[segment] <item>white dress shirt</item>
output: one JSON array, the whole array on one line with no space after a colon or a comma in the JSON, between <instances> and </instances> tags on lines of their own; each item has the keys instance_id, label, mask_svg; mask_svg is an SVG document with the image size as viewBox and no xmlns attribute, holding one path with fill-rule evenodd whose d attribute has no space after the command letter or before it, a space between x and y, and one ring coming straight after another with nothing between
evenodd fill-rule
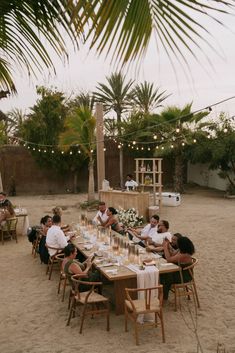
<instances>
[{"instance_id":1,"label":"white dress shirt","mask_svg":"<svg viewBox=\"0 0 235 353\"><path fill-rule=\"evenodd\" d=\"M157 234L157 228L158 230L157 226L153 227L151 227L151 224L148 224L142 229L140 237L141 236L148 236L152 238ZM137 236L133 236L133 241L138 243L142 239L135 237Z\"/></svg>"},{"instance_id":2,"label":"white dress shirt","mask_svg":"<svg viewBox=\"0 0 235 353\"><path fill-rule=\"evenodd\" d=\"M130 180L125 182L125 186L128 190L130 187L133 188L138 187L138 183L137 182L133 180Z\"/></svg>"},{"instance_id":3,"label":"white dress shirt","mask_svg":"<svg viewBox=\"0 0 235 353\"><path fill-rule=\"evenodd\" d=\"M68 244L67 240L65 235L59 226L55 225L53 225L48 229L46 237L46 244L50 247L61 249L65 248ZM56 251L57 250L48 248L48 253L49 251L50 256L52 256L56 254Z\"/></svg>"}]
</instances>

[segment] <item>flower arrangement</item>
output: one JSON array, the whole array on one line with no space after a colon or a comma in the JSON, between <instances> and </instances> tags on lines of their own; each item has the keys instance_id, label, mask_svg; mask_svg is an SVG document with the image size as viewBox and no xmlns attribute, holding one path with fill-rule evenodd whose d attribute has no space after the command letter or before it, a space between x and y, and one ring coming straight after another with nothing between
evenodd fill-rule
<instances>
[{"instance_id":1,"label":"flower arrangement","mask_svg":"<svg viewBox=\"0 0 235 353\"><path fill-rule=\"evenodd\" d=\"M134 227L142 225L144 221L143 216L139 216L137 210L136 212L135 208L130 208L126 210L120 207L119 208L117 211L119 213L117 213L119 220L124 226L133 227Z\"/></svg>"}]
</instances>

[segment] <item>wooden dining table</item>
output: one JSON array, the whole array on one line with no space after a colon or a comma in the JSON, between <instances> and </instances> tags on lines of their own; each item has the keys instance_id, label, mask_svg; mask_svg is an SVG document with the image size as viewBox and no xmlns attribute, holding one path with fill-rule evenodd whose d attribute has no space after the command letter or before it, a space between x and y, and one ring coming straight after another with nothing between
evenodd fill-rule
<instances>
[{"instance_id":1,"label":"wooden dining table","mask_svg":"<svg viewBox=\"0 0 235 353\"><path fill-rule=\"evenodd\" d=\"M93 263L96 269L109 281L113 283L114 287L114 292L115 312L117 315L125 313L124 312L125 292L125 288L137 288L137 273L127 267L129 264L121 264L117 262L112 264L103 257L95 257ZM77 248L86 258L97 252L95 244L91 244L87 239L85 239L81 236L77 236L71 240L72 242ZM159 257L156 261L157 266L159 271L159 274L179 271L179 266L174 264L167 263L166 259ZM108 244L106 244L107 252L111 254L112 250ZM117 232L113 232L112 236L120 236ZM145 252L145 248L141 248L142 253ZM137 267L139 265L134 265ZM105 250L102 251L105 253Z\"/></svg>"}]
</instances>

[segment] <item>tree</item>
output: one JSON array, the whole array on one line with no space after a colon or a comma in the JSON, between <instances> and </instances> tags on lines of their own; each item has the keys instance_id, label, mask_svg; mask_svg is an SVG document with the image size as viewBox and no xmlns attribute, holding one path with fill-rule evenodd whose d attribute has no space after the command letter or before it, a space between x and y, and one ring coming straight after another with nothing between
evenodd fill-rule
<instances>
[{"instance_id":1,"label":"tree","mask_svg":"<svg viewBox=\"0 0 235 353\"><path fill-rule=\"evenodd\" d=\"M130 109L130 90L133 84L132 80L126 82L126 76L119 72L117 73L113 73L110 77L106 77L108 84L98 83L97 90L94 94L96 101L102 103L104 106L105 114L113 110L116 114L117 122L117 131L120 138L122 133L121 128L122 115ZM123 150L124 149L120 148L120 182L121 188L123 185Z\"/></svg>"},{"instance_id":2,"label":"tree","mask_svg":"<svg viewBox=\"0 0 235 353\"><path fill-rule=\"evenodd\" d=\"M155 89L153 83L150 83L146 81L144 81L144 83L137 84L134 88L131 93L131 97L136 110L141 112L145 114L148 114L158 107L162 107L162 102L167 99L170 95L165 95L165 91L159 92L159 87Z\"/></svg>"},{"instance_id":3,"label":"tree","mask_svg":"<svg viewBox=\"0 0 235 353\"><path fill-rule=\"evenodd\" d=\"M235 124L233 120L228 117L222 112L219 116L216 122L211 122L210 127L207 131L202 132L198 138L198 143L192 146L191 150L189 152L188 157L192 163L209 163L209 169L218 170L218 175L222 178L228 180L228 186L227 190L229 194L235 195Z\"/></svg>"},{"instance_id":4,"label":"tree","mask_svg":"<svg viewBox=\"0 0 235 353\"><path fill-rule=\"evenodd\" d=\"M206 42L210 47L210 43L207 41L208 29L202 23L203 18L209 18L220 23L215 14L225 14L234 12L234 0L213 0L209 1L189 0L181 0L177 1L165 0L126 0L122 1L110 0L78 0L75 9L80 16L82 23L89 20L88 34L85 39L91 42L90 48L96 47L99 54L105 51L108 52L113 48L113 57L117 62L126 63L140 57L146 52L151 36L154 36L170 57L174 56L182 60L187 66L186 56L181 49L181 45L189 53L197 59L194 48L201 49L200 42Z\"/></svg>"},{"instance_id":5,"label":"tree","mask_svg":"<svg viewBox=\"0 0 235 353\"><path fill-rule=\"evenodd\" d=\"M191 112L192 104L193 103L185 105L182 109L178 107L174 106L169 107L163 110L160 115L161 119L160 128L158 128L160 140L160 145L161 147L158 153L159 154L171 156L174 158L174 191L183 193L184 189L184 177L183 179L184 166L187 159L187 155L186 153L187 149L193 142L197 129L197 124L205 117L209 114L207 111L205 111L194 114ZM199 130L201 128L198 126Z\"/></svg>"},{"instance_id":6,"label":"tree","mask_svg":"<svg viewBox=\"0 0 235 353\"><path fill-rule=\"evenodd\" d=\"M90 109L86 107L82 106L73 109L66 118L65 123L65 130L60 136L60 145L74 146L79 145L83 153L85 158L89 159L89 164L88 168L89 172L88 193L88 201L90 202L95 200L94 179L94 161L93 154L95 147L95 131L96 121Z\"/></svg>"},{"instance_id":7,"label":"tree","mask_svg":"<svg viewBox=\"0 0 235 353\"><path fill-rule=\"evenodd\" d=\"M20 136L25 141L30 152L40 166L51 169L63 174L68 173L73 174L74 178L74 192L77 192L77 174L82 165L83 161L78 153L77 149L71 149L65 153L58 148L59 136L64 130L64 123L68 112L68 108L65 104L65 98L63 93L52 89L47 89L43 87L38 87L37 92L40 97L31 109L31 113L27 115L27 119L22 123Z\"/></svg>"},{"instance_id":8,"label":"tree","mask_svg":"<svg viewBox=\"0 0 235 353\"><path fill-rule=\"evenodd\" d=\"M66 53L66 46L64 36L65 32L73 42L74 46L78 44L78 38L77 33L84 30L81 29L82 24L78 16L73 16L73 10L75 3L63 0L41 0L37 1L31 0L1 0L0 5L0 90L5 97L10 92L16 92L13 75L15 68L23 67L27 70L29 74L35 74L37 70L42 72L44 67L49 68L53 68L53 63L48 51L44 43L45 39L56 53L60 56Z\"/></svg>"}]
</instances>

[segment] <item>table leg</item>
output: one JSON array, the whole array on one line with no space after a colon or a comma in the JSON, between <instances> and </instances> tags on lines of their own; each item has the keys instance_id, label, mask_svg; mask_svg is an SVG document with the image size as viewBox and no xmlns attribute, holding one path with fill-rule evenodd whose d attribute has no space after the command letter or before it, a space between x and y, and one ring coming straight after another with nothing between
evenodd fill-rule
<instances>
[{"instance_id":1,"label":"table leg","mask_svg":"<svg viewBox=\"0 0 235 353\"><path fill-rule=\"evenodd\" d=\"M115 311L116 315L119 315L124 313L124 309L125 293L125 288L137 288L137 279L135 278L129 278L131 279L126 279L114 281L114 287L115 307Z\"/></svg>"}]
</instances>

